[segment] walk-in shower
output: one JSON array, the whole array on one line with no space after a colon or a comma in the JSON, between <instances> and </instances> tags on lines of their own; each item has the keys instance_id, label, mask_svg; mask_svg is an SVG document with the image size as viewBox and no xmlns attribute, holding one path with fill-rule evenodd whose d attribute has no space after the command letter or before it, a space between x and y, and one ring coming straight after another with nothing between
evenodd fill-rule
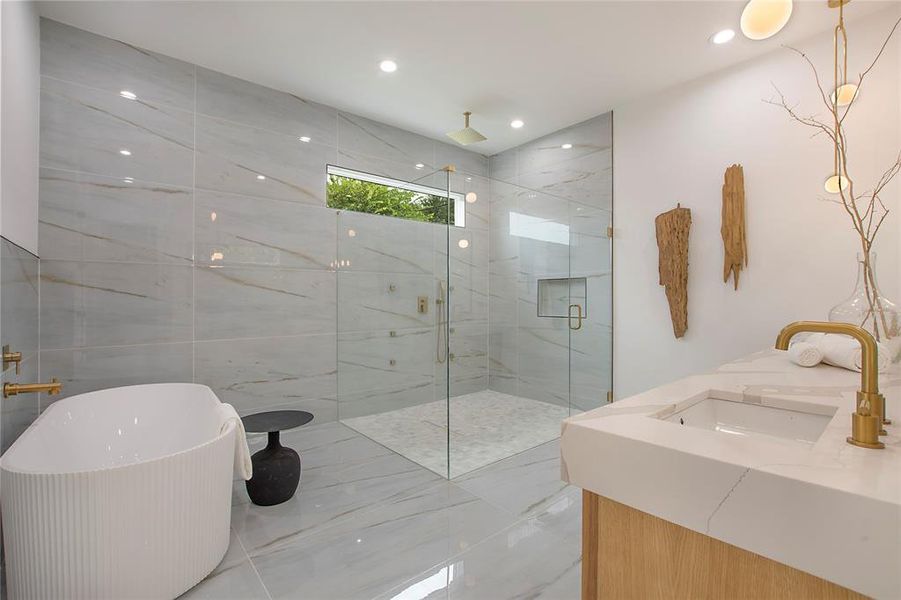
<instances>
[{"instance_id":1,"label":"walk-in shower","mask_svg":"<svg viewBox=\"0 0 901 600\"><path fill-rule=\"evenodd\" d=\"M338 417L344 424L445 477L455 477L559 437L561 419L607 402L611 388L611 245L612 203L610 115L603 116L490 158L489 177L454 164L431 170L421 164L407 181L329 166L329 206L337 209L337 361Z\"/></svg>"}]
</instances>

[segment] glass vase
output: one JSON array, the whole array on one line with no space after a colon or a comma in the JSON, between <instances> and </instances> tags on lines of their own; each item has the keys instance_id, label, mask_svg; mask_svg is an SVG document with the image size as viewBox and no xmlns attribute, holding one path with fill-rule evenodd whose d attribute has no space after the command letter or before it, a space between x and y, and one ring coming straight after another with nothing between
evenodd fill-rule
<instances>
[{"instance_id":1,"label":"glass vase","mask_svg":"<svg viewBox=\"0 0 901 600\"><path fill-rule=\"evenodd\" d=\"M877 283L876 274L876 253L870 252L857 254L858 273L854 291L848 298L835 306L829 312L829 321L848 323L860 326L872 334L881 345L881 350L889 351L892 362L897 362L901 353L901 319L896 304L883 295Z\"/></svg>"}]
</instances>

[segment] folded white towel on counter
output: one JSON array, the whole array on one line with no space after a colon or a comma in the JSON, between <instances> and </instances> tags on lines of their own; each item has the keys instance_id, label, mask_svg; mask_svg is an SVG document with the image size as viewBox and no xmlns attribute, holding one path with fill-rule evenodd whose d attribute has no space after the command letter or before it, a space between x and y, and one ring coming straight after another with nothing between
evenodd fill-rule
<instances>
[{"instance_id":1,"label":"folded white towel on counter","mask_svg":"<svg viewBox=\"0 0 901 600\"><path fill-rule=\"evenodd\" d=\"M790 344L788 352L789 359L795 364L804 367L812 367L821 363L824 357L822 352L816 345L806 341L797 341Z\"/></svg>"},{"instance_id":2,"label":"folded white towel on counter","mask_svg":"<svg viewBox=\"0 0 901 600\"><path fill-rule=\"evenodd\" d=\"M221 419L220 434L224 433L233 423L235 430L235 442L234 463L235 475L244 480L249 480L252 476L252 463L243 422L237 412L232 405L225 403L220 403L219 410Z\"/></svg>"},{"instance_id":3,"label":"folded white towel on counter","mask_svg":"<svg viewBox=\"0 0 901 600\"><path fill-rule=\"evenodd\" d=\"M816 333L809 336L805 341L816 346L823 353L823 362L838 367L860 372L862 368L862 350L858 341L852 337L840 334L830 334ZM887 370L891 365L891 358L889 348L878 342L878 368L880 372Z\"/></svg>"}]
</instances>

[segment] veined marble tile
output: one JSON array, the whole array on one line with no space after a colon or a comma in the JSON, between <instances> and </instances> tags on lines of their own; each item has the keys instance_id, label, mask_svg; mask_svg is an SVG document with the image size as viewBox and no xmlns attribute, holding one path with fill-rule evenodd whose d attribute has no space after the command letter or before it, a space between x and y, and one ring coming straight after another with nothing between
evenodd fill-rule
<instances>
[{"instance_id":1,"label":"veined marble tile","mask_svg":"<svg viewBox=\"0 0 901 600\"><path fill-rule=\"evenodd\" d=\"M606 149L587 155L537 171L519 174L518 183L524 187L564 199L576 201L591 206L612 210L612 149Z\"/></svg>"},{"instance_id":2,"label":"veined marble tile","mask_svg":"<svg viewBox=\"0 0 901 600\"><path fill-rule=\"evenodd\" d=\"M343 422L349 423L355 418L381 414L403 409L417 407L434 401L436 394L436 388L433 376L423 377L416 377L411 376L398 380L392 385L381 388L339 393L338 411L339 417Z\"/></svg>"},{"instance_id":3,"label":"veined marble tile","mask_svg":"<svg viewBox=\"0 0 901 600\"><path fill-rule=\"evenodd\" d=\"M338 112L338 144L341 150L377 157L400 163L435 165L435 141L425 137L398 128L344 112Z\"/></svg>"},{"instance_id":4,"label":"veined marble tile","mask_svg":"<svg viewBox=\"0 0 901 600\"><path fill-rule=\"evenodd\" d=\"M612 240L607 237L607 228L612 222L612 214L606 210L590 207L572 202L570 208L570 271L573 276L590 276L609 275L612 271Z\"/></svg>"},{"instance_id":5,"label":"veined marble tile","mask_svg":"<svg viewBox=\"0 0 901 600\"><path fill-rule=\"evenodd\" d=\"M447 192L447 178L444 172L435 173L440 167L434 165L430 158L411 161L409 159L400 161L381 155L370 155L346 147L342 144L338 149L337 166L365 173L377 175L409 183L416 183L434 188L439 191ZM422 167L416 167L421 163Z\"/></svg>"},{"instance_id":6,"label":"veined marble tile","mask_svg":"<svg viewBox=\"0 0 901 600\"><path fill-rule=\"evenodd\" d=\"M568 519L575 521L575 530L567 523L566 534L576 533L574 540L578 538L579 513L568 507L558 506L560 499L568 496L570 492L579 490L562 481L560 477L560 459L559 438L527 450L502 461L472 472L453 480L457 485L520 518L530 517L544 519L545 526L552 527L555 523L563 525L561 511L566 510ZM550 507L554 507L555 513L546 514Z\"/></svg>"},{"instance_id":7,"label":"veined marble tile","mask_svg":"<svg viewBox=\"0 0 901 600\"><path fill-rule=\"evenodd\" d=\"M492 320L489 330L489 354L488 358L489 380L489 388L492 390L515 395L517 391L518 377L518 330L516 326L496 325Z\"/></svg>"},{"instance_id":8,"label":"veined marble tile","mask_svg":"<svg viewBox=\"0 0 901 600\"><path fill-rule=\"evenodd\" d=\"M569 407L569 330L564 319L554 319L560 325L555 329L526 327L520 326L518 332L518 350L519 354L518 367L518 395L528 398L554 403L565 407Z\"/></svg>"},{"instance_id":9,"label":"veined marble tile","mask_svg":"<svg viewBox=\"0 0 901 600\"><path fill-rule=\"evenodd\" d=\"M449 165L453 165L457 168L457 173L464 173L484 177L488 177L489 167L489 158L475 151L467 150L453 143L435 142L435 163L439 168Z\"/></svg>"},{"instance_id":10,"label":"veined marble tile","mask_svg":"<svg viewBox=\"0 0 901 600\"><path fill-rule=\"evenodd\" d=\"M487 274L479 278L464 277L452 275L450 281L449 304L450 326L460 325L483 324L487 323L489 312L489 299L487 293L488 279Z\"/></svg>"},{"instance_id":11,"label":"veined marble tile","mask_svg":"<svg viewBox=\"0 0 901 600\"><path fill-rule=\"evenodd\" d=\"M575 412L593 409L605 405L607 391L612 390L612 327L594 322L585 322L582 330L572 332L570 340L570 383L571 405Z\"/></svg>"},{"instance_id":12,"label":"veined marble tile","mask_svg":"<svg viewBox=\"0 0 901 600\"><path fill-rule=\"evenodd\" d=\"M179 598L179 600L269 600L269 596L248 556L236 535L232 529L230 540L230 544L225 556L219 565L209 575Z\"/></svg>"},{"instance_id":13,"label":"veined marble tile","mask_svg":"<svg viewBox=\"0 0 901 600\"><path fill-rule=\"evenodd\" d=\"M476 281L488 275L490 235L488 231L454 227L444 228L438 225L435 234L435 272L441 274L449 271L451 275L456 275L468 278Z\"/></svg>"},{"instance_id":14,"label":"veined marble tile","mask_svg":"<svg viewBox=\"0 0 901 600\"><path fill-rule=\"evenodd\" d=\"M214 71L197 67L197 110L199 114L215 117L258 128L293 135L296 139L302 136L309 137L314 143L335 147L337 139L337 110L294 95L259 85Z\"/></svg>"},{"instance_id":15,"label":"veined marble tile","mask_svg":"<svg viewBox=\"0 0 901 600\"><path fill-rule=\"evenodd\" d=\"M450 351L455 357L447 363L450 376L450 396L458 396L488 389L488 322L478 323L452 326L453 331L449 334L450 344ZM447 371L438 370L436 375L444 375Z\"/></svg>"},{"instance_id":16,"label":"veined marble tile","mask_svg":"<svg viewBox=\"0 0 901 600\"><path fill-rule=\"evenodd\" d=\"M15 244L4 238L0 238L0 329L3 335L2 343L10 346L11 351L21 352L24 359L38 351L39 308L39 261L37 257Z\"/></svg>"},{"instance_id":17,"label":"veined marble tile","mask_svg":"<svg viewBox=\"0 0 901 600\"><path fill-rule=\"evenodd\" d=\"M508 276L492 275L489 280L489 309L491 326L516 326L518 322L518 302L520 287L519 278L514 275Z\"/></svg>"},{"instance_id":18,"label":"veined marble tile","mask_svg":"<svg viewBox=\"0 0 901 600\"><path fill-rule=\"evenodd\" d=\"M0 453L5 452L39 415L40 400L41 394L23 394L3 399L0 403ZM40 381L38 365L39 361L37 353L33 352L23 356L18 376L13 366L0 373L0 386L7 382L18 383L30 383ZM4 319L4 326L8 320ZM36 329L33 336L37 336Z\"/></svg>"},{"instance_id":19,"label":"veined marble tile","mask_svg":"<svg viewBox=\"0 0 901 600\"><path fill-rule=\"evenodd\" d=\"M434 269L433 239L436 231L447 229L441 225L398 218L348 211L339 211L337 244L339 265L342 273L361 271L388 273L408 273L431 274Z\"/></svg>"},{"instance_id":20,"label":"veined marble tile","mask_svg":"<svg viewBox=\"0 0 901 600\"><path fill-rule=\"evenodd\" d=\"M578 600L581 588L575 584L579 580L581 556L581 549L578 541L560 540L546 531L532 519L516 523L438 568L448 570L447 597L452 600L463 599L499 599L530 598L554 600Z\"/></svg>"},{"instance_id":21,"label":"veined marble tile","mask_svg":"<svg viewBox=\"0 0 901 600\"><path fill-rule=\"evenodd\" d=\"M54 21L42 17L40 25L41 37L41 71L43 75L96 88L118 96L121 91L129 91L137 95L136 101L167 105L192 111L194 106L194 65Z\"/></svg>"},{"instance_id":22,"label":"veined marble tile","mask_svg":"<svg viewBox=\"0 0 901 600\"><path fill-rule=\"evenodd\" d=\"M204 340L299 335L333 332L336 315L335 290L335 272L255 267L212 267L195 267L195 339Z\"/></svg>"},{"instance_id":23,"label":"veined marble tile","mask_svg":"<svg viewBox=\"0 0 901 600\"><path fill-rule=\"evenodd\" d=\"M366 513L288 546L266 554L254 556L254 563L273 598L370 598L388 590L396 581L403 580L476 544L481 540L510 523L510 519L500 511L451 484L440 483L377 507Z\"/></svg>"},{"instance_id":24,"label":"veined marble tile","mask_svg":"<svg viewBox=\"0 0 901 600\"><path fill-rule=\"evenodd\" d=\"M80 393L121 386L151 383L178 382L192 382L192 343L182 343L57 350L41 350L41 382L55 376L64 384L61 393L55 396L42 395L42 409L57 400Z\"/></svg>"},{"instance_id":25,"label":"veined marble tile","mask_svg":"<svg viewBox=\"0 0 901 600\"><path fill-rule=\"evenodd\" d=\"M194 382L210 386L221 400L232 404L241 415L275 409L287 409L306 410L313 413L317 424L337 420L336 361L335 334L319 335L198 342L194 346Z\"/></svg>"},{"instance_id":26,"label":"veined marble tile","mask_svg":"<svg viewBox=\"0 0 901 600\"><path fill-rule=\"evenodd\" d=\"M499 182L515 183L518 170L518 156L517 149L513 148L492 156L489 159L489 174L493 184L495 180Z\"/></svg>"},{"instance_id":27,"label":"veined marble tile","mask_svg":"<svg viewBox=\"0 0 901 600\"><path fill-rule=\"evenodd\" d=\"M199 190L195 197L195 233L196 259L198 264L232 266L264 266L311 269L334 269L335 262L336 211L291 201L244 196Z\"/></svg>"},{"instance_id":28,"label":"veined marble tile","mask_svg":"<svg viewBox=\"0 0 901 600\"><path fill-rule=\"evenodd\" d=\"M336 160L335 147L312 142L303 144L296 137L204 116L197 116L196 188L202 189L286 200L325 207L326 165Z\"/></svg>"},{"instance_id":29,"label":"veined marble tile","mask_svg":"<svg viewBox=\"0 0 901 600\"><path fill-rule=\"evenodd\" d=\"M189 186L193 184L194 158L193 154L194 120L191 112L124 98L115 93L97 90L44 77L41 83L41 166L106 175L114 177Z\"/></svg>"},{"instance_id":30,"label":"veined marble tile","mask_svg":"<svg viewBox=\"0 0 901 600\"><path fill-rule=\"evenodd\" d=\"M490 180L484 176L475 175L464 172L450 173L450 188L452 192L456 192L464 195L464 199L467 194L471 193L475 194L475 200L466 202L466 214L465 229L470 230L474 229L487 230L489 226L490 198Z\"/></svg>"},{"instance_id":31,"label":"veined marble tile","mask_svg":"<svg viewBox=\"0 0 901 600\"><path fill-rule=\"evenodd\" d=\"M431 381L436 357L436 347L435 328L418 328L392 331L380 330L338 333L337 365L339 398L345 399L349 393L368 391L401 389L406 386L419 387L422 383Z\"/></svg>"},{"instance_id":32,"label":"veined marble tile","mask_svg":"<svg viewBox=\"0 0 901 600\"><path fill-rule=\"evenodd\" d=\"M302 466L301 482L297 494L287 502L276 506L262 507L250 504L242 489L237 496L245 501L233 505L232 523L245 548L256 563L259 556L300 543L302 538L370 510L379 503L398 499L440 480L438 476L338 423L306 426L281 435L282 444L294 449L300 454ZM265 436L255 436L254 449L265 444Z\"/></svg>"},{"instance_id":33,"label":"veined marble tile","mask_svg":"<svg viewBox=\"0 0 901 600\"><path fill-rule=\"evenodd\" d=\"M192 258L192 193L190 189L140 181L106 177L45 168L41 170L40 189L40 254L45 259L189 264Z\"/></svg>"},{"instance_id":34,"label":"veined marble tile","mask_svg":"<svg viewBox=\"0 0 901 600\"><path fill-rule=\"evenodd\" d=\"M436 316L434 300L438 292L438 283L435 276L405 273L376 273L347 271L339 270L337 275L338 305L342 308L338 313L338 332L362 331L419 328L435 326ZM417 299L420 295L429 298L429 311L424 314L418 312Z\"/></svg>"},{"instance_id":35,"label":"veined marble tile","mask_svg":"<svg viewBox=\"0 0 901 600\"><path fill-rule=\"evenodd\" d=\"M518 174L521 175L549 169L554 166L571 161L612 148L612 113L609 112L563 129L518 147ZM571 144L572 148L563 148L563 144Z\"/></svg>"},{"instance_id":36,"label":"veined marble tile","mask_svg":"<svg viewBox=\"0 0 901 600\"><path fill-rule=\"evenodd\" d=\"M41 349L56 349L90 346L105 346L187 341L192 340L192 268L188 266L91 262L87 263L44 259L41 264Z\"/></svg>"}]
</instances>

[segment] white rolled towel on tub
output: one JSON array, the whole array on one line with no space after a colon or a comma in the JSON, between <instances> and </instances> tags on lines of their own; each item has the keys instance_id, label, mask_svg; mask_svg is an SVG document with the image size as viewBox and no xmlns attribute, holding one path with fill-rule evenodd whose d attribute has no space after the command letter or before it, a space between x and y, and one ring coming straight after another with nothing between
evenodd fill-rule
<instances>
[{"instance_id":1,"label":"white rolled towel on tub","mask_svg":"<svg viewBox=\"0 0 901 600\"><path fill-rule=\"evenodd\" d=\"M817 333L808 337L805 341L817 346L823 354L823 361L830 365L858 372L862 370L862 350L858 341L851 337L841 334L829 334ZM877 343L878 349L878 371L886 371L891 365L890 350L881 343Z\"/></svg>"},{"instance_id":2,"label":"white rolled towel on tub","mask_svg":"<svg viewBox=\"0 0 901 600\"><path fill-rule=\"evenodd\" d=\"M226 431L229 426L233 423L236 431L234 466L236 475L244 480L249 480L252 476L252 463L243 422L234 407L227 403L221 403L219 407L221 418L220 434Z\"/></svg>"},{"instance_id":3,"label":"white rolled towel on tub","mask_svg":"<svg viewBox=\"0 0 901 600\"><path fill-rule=\"evenodd\" d=\"M791 361L795 364L804 367L812 367L821 363L824 357L822 352L816 345L806 341L798 341L792 343L788 350L788 355Z\"/></svg>"}]
</instances>

